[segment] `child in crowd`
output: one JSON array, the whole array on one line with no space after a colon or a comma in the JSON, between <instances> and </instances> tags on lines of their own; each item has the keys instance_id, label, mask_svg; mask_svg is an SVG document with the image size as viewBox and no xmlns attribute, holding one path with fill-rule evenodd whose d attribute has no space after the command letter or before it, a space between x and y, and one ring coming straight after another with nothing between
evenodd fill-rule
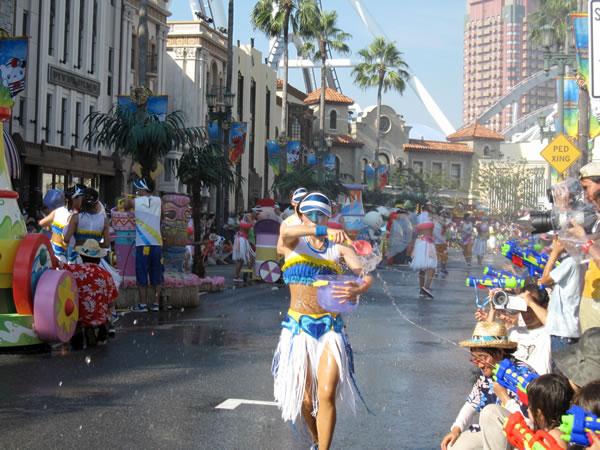
<instances>
[{"instance_id":1,"label":"child in crowd","mask_svg":"<svg viewBox=\"0 0 600 450\"><path fill-rule=\"evenodd\" d=\"M529 418L534 426L534 430L544 430L550 434L561 448L567 448L567 443L560 438L562 433L558 428L561 423L562 416L569 409L574 392L567 378L561 374L554 373L540 376L532 380L527 387L528 405L528 410Z\"/></svg>"}]
</instances>

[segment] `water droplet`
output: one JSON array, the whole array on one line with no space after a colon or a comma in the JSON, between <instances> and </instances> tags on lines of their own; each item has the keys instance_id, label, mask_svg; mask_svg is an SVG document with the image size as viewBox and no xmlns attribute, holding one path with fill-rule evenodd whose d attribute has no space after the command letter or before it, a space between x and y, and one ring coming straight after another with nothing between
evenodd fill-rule
<instances>
[{"instance_id":1,"label":"water droplet","mask_svg":"<svg viewBox=\"0 0 600 450\"><path fill-rule=\"evenodd\" d=\"M135 344L136 344L136 340L134 339L132 343Z\"/></svg>"},{"instance_id":2,"label":"water droplet","mask_svg":"<svg viewBox=\"0 0 600 450\"><path fill-rule=\"evenodd\" d=\"M155 336L155 332L153 330L152 332L152 336Z\"/></svg>"},{"instance_id":3,"label":"water droplet","mask_svg":"<svg viewBox=\"0 0 600 450\"><path fill-rule=\"evenodd\" d=\"M181 312L184 312L184 307L182 307L181 310Z\"/></svg>"},{"instance_id":4,"label":"water droplet","mask_svg":"<svg viewBox=\"0 0 600 450\"><path fill-rule=\"evenodd\" d=\"M58 387L62 386L63 382L61 380L58 385L60 386Z\"/></svg>"},{"instance_id":5,"label":"water droplet","mask_svg":"<svg viewBox=\"0 0 600 450\"><path fill-rule=\"evenodd\" d=\"M149 350L145 350L145 354L148 354L149 352Z\"/></svg>"},{"instance_id":6,"label":"water droplet","mask_svg":"<svg viewBox=\"0 0 600 450\"><path fill-rule=\"evenodd\" d=\"M45 405L47 404L43 405L43 409L46 410L47 409L47 405Z\"/></svg>"},{"instance_id":7,"label":"water droplet","mask_svg":"<svg viewBox=\"0 0 600 450\"><path fill-rule=\"evenodd\" d=\"M134 393L134 395L138 395L138 390L135 390Z\"/></svg>"},{"instance_id":8,"label":"water droplet","mask_svg":"<svg viewBox=\"0 0 600 450\"><path fill-rule=\"evenodd\" d=\"M81 424L79 427L79 430L82 430L83 426Z\"/></svg>"},{"instance_id":9,"label":"water droplet","mask_svg":"<svg viewBox=\"0 0 600 450\"><path fill-rule=\"evenodd\" d=\"M91 358L90 356L86 356L85 361L88 366L91 362Z\"/></svg>"},{"instance_id":10,"label":"water droplet","mask_svg":"<svg viewBox=\"0 0 600 450\"><path fill-rule=\"evenodd\" d=\"M136 325L137 324L137 320L134 320L133 323L133 325Z\"/></svg>"}]
</instances>

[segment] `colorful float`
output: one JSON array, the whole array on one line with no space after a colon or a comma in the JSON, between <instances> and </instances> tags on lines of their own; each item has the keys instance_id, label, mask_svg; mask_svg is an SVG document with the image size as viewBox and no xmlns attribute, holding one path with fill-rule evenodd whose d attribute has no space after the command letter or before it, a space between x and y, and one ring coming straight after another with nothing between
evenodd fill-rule
<instances>
[{"instance_id":1,"label":"colorful float","mask_svg":"<svg viewBox=\"0 0 600 450\"><path fill-rule=\"evenodd\" d=\"M79 306L76 281L68 271L56 270L56 263L49 238L42 234L27 234L25 224L17 202L18 194L13 190L7 167L4 145L4 141L0 138L0 348L38 345L44 342L68 342L75 331L78 319ZM3 130L3 125L0 121L0 136Z\"/></svg>"}]
</instances>

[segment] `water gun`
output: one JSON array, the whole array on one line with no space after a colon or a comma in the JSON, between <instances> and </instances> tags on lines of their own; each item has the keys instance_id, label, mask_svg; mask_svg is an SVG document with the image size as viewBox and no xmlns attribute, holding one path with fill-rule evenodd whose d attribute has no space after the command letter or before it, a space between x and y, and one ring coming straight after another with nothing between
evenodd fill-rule
<instances>
[{"instance_id":1,"label":"water gun","mask_svg":"<svg viewBox=\"0 0 600 450\"><path fill-rule=\"evenodd\" d=\"M558 427L563 434L561 438L566 441L587 447L592 445L591 439L586 435L591 432L594 433L600 437L600 418L590 412L586 412L583 408L577 406L573 406L567 411L567 415L562 415L562 424Z\"/></svg>"},{"instance_id":2,"label":"water gun","mask_svg":"<svg viewBox=\"0 0 600 450\"><path fill-rule=\"evenodd\" d=\"M521 288L524 286L524 278L507 271L497 271L491 266L486 266L483 271L484 275L498 278L502 278L510 280L514 280L516 287Z\"/></svg>"},{"instance_id":3,"label":"water gun","mask_svg":"<svg viewBox=\"0 0 600 450\"><path fill-rule=\"evenodd\" d=\"M521 277L519 282L519 277L509 278L498 278L489 276L485 276L480 278L469 276L466 280L466 285L472 287L477 287L481 289L491 288L489 289L498 288L519 288L523 287L524 281Z\"/></svg>"},{"instance_id":4,"label":"water gun","mask_svg":"<svg viewBox=\"0 0 600 450\"><path fill-rule=\"evenodd\" d=\"M540 277L542 276L545 266L548 260L548 256L544 254L541 254L532 249L524 249L520 247L514 241L510 241L503 245L501 249L502 255L511 260L511 262L519 267L526 267L529 272L529 276ZM560 263L556 262L555 265L556 268Z\"/></svg>"},{"instance_id":5,"label":"water gun","mask_svg":"<svg viewBox=\"0 0 600 450\"><path fill-rule=\"evenodd\" d=\"M530 381L531 381L539 376L537 373L528 371L527 369L521 368L520 370L515 367L509 359L505 359L495 366L493 379L502 386L516 394L519 399L524 405L528 406L527 387Z\"/></svg>"},{"instance_id":6,"label":"water gun","mask_svg":"<svg viewBox=\"0 0 600 450\"><path fill-rule=\"evenodd\" d=\"M522 414L518 411L511 414L506 420L504 426L504 432L510 444L515 447L522 450L560 450L561 448L554 438L547 432L543 430L538 430L534 432L527 424Z\"/></svg>"}]
</instances>

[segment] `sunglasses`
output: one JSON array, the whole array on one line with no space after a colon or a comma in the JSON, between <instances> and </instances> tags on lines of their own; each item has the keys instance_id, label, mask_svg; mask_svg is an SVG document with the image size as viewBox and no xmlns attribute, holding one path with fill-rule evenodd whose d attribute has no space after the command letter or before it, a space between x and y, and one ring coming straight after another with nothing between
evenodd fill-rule
<instances>
[{"instance_id":1,"label":"sunglasses","mask_svg":"<svg viewBox=\"0 0 600 450\"><path fill-rule=\"evenodd\" d=\"M326 216L324 213L317 211L311 211L303 214L308 218L308 219L314 223L318 223L322 221Z\"/></svg>"}]
</instances>

